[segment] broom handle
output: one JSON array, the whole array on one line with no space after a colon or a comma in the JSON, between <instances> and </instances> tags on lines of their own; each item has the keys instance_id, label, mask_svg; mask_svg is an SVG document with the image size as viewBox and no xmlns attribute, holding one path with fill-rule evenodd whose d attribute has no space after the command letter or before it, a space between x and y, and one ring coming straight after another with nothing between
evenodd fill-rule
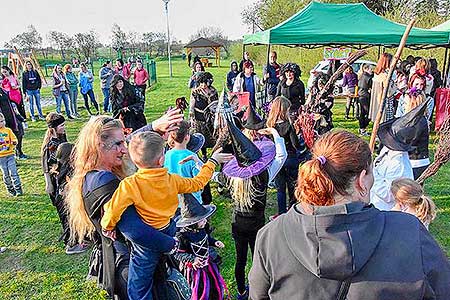
<instances>
[{"instance_id":1,"label":"broom handle","mask_svg":"<svg viewBox=\"0 0 450 300\"><path fill-rule=\"evenodd\" d=\"M374 152L375 146L375 141L381 120L389 88L389 83L391 79L397 63L401 56L403 49L404 48L409 34L417 19L412 18L406 28L401 40L399 47L397 49L396 53L391 62L389 70L383 91L382 97L382 101L380 101L377 113L372 132L369 146L371 151Z\"/></svg>"}]
</instances>

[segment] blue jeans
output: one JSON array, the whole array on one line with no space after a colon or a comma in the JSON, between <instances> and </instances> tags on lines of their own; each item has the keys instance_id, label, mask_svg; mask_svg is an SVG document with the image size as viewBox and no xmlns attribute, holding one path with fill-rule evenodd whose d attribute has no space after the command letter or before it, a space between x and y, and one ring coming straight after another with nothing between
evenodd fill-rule
<instances>
[{"instance_id":1,"label":"blue jeans","mask_svg":"<svg viewBox=\"0 0 450 300\"><path fill-rule=\"evenodd\" d=\"M110 99L110 89L108 88L102 88L102 92L104 97L103 108L104 112L110 112L109 97Z\"/></svg>"},{"instance_id":2,"label":"blue jeans","mask_svg":"<svg viewBox=\"0 0 450 300\"><path fill-rule=\"evenodd\" d=\"M57 96L56 97L56 112L60 114L61 112L61 102L64 101L65 110L66 114L68 117L71 116L70 106L69 101L70 103L69 97L69 93L59 92L61 93Z\"/></svg>"},{"instance_id":3,"label":"blue jeans","mask_svg":"<svg viewBox=\"0 0 450 300\"><path fill-rule=\"evenodd\" d=\"M21 191L21 184L20 177L19 177L16 165L14 153L10 155L4 157L0 157L0 166L3 176L3 180L8 191L12 193L16 191Z\"/></svg>"},{"instance_id":4,"label":"blue jeans","mask_svg":"<svg viewBox=\"0 0 450 300\"><path fill-rule=\"evenodd\" d=\"M35 103L37 108L39 117L43 118L44 117L42 111L40 100L40 90L38 89L36 90L26 90L26 93L29 98L30 111L30 115L33 120L34 118L34 103Z\"/></svg>"},{"instance_id":5,"label":"blue jeans","mask_svg":"<svg viewBox=\"0 0 450 300\"><path fill-rule=\"evenodd\" d=\"M128 278L128 295L130 300L152 300L152 294L153 278L156 267L163 253L161 252L144 247L132 242L132 247L130 259ZM159 231L171 236L174 236L176 232L176 228L175 223L171 221L170 225L166 229ZM124 236L126 237L126 235L123 231Z\"/></svg>"},{"instance_id":6,"label":"blue jeans","mask_svg":"<svg viewBox=\"0 0 450 300\"><path fill-rule=\"evenodd\" d=\"M78 89L75 85L75 87L70 87L69 91L70 105L71 110L72 114L78 115L77 104Z\"/></svg>"},{"instance_id":7,"label":"blue jeans","mask_svg":"<svg viewBox=\"0 0 450 300\"><path fill-rule=\"evenodd\" d=\"M278 173L275 178L275 183L277 190L278 214L286 213L287 209L286 204L287 198L286 189L289 195L290 201L290 205L295 203L295 198L294 193L298 175L298 170L300 162L298 158L294 157L290 158L288 157L283 166Z\"/></svg>"},{"instance_id":8,"label":"blue jeans","mask_svg":"<svg viewBox=\"0 0 450 300\"><path fill-rule=\"evenodd\" d=\"M96 109L98 113L99 111L99 109L98 104L95 99L95 95L92 89L90 89L85 95L82 91L81 93L84 99L85 105L85 107L90 115L92 115L92 113L89 106L88 97L89 96L91 102L94 106Z\"/></svg>"}]
</instances>

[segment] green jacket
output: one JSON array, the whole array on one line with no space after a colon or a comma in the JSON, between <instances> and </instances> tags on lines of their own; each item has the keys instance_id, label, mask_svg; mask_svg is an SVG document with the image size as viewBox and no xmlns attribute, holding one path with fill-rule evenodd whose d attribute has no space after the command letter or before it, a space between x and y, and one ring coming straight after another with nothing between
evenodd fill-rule
<instances>
[{"instance_id":1,"label":"green jacket","mask_svg":"<svg viewBox=\"0 0 450 300\"><path fill-rule=\"evenodd\" d=\"M65 75L70 88L73 89L77 88L79 81L76 75L72 72L67 72Z\"/></svg>"}]
</instances>

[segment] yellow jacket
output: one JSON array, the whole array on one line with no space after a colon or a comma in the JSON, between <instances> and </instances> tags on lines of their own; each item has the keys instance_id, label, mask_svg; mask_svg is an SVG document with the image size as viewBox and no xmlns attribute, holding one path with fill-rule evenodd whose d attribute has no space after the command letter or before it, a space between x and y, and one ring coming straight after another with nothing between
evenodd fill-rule
<instances>
[{"instance_id":1,"label":"yellow jacket","mask_svg":"<svg viewBox=\"0 0 450 300\"><path fill-rule=\"evenodd\" d=\"M15 146L16 143L17 145L17 139L15 135L11 129L7 127L2 127L4 128L0 128L0 157L5 157L14 154Z\"/></svg>"},{"instance_id":2,"label":"yellow jacket","mask_svg":"<svg viewBox=\"0 0 450 300\"><path fill-rule=\"evenodd\" d=\"M215 164L211 161L207 161L203 166L198 175L193 178L184 178L176 174L168 174L167 168L140 169L134 174L122 180L110 201L104 205L104 214L101 221L101 226L106 230L113 230L120 219L122 214L128 206L134 205L138 213L144 222L159 230L168 225L178 206L178 194L189 193L195 192L200 190L207 184L215 169Z\"/></svg>"}]
</instances>

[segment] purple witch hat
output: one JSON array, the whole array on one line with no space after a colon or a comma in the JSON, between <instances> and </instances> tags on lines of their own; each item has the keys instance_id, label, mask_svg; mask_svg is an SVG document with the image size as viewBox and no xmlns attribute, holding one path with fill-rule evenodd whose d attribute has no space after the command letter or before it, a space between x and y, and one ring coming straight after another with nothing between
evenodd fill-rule
<instances>
[{"instance_id":1,"label":"purple witch hat","mask_svg":"<svg viewBox=\"0 0 450 300\"><path fill-rule=\"evenodd\" d=\"M268 139L253 142L249 139L231 122L227 120L228 127L235 158L224 165L223 172L227 177L236 177L246 179L261 174L271 163L275 156L275 146L273 142Z\"/></svg>"}]
</instances>

